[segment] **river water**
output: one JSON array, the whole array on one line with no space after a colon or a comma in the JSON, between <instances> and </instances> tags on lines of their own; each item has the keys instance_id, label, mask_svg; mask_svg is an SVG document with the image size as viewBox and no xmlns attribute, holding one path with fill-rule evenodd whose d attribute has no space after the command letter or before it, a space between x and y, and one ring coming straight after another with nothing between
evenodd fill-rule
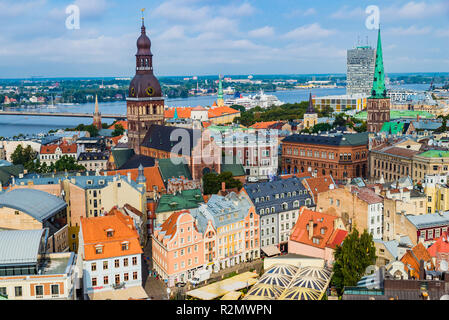
<instances>
[{"instance_id":1,"label":"river water","mask_svg":"<svg viewBox=\"0 0 449 320\"><path fill-rule=\"evenodd\" d=\"M41 133L46 133L50 130L55 129L64 129L70 127L76 127L79 123L91 124L93 120L85 118L38 117L34 116L30 117L22 116L0 116L0 137L12 137L21 133L25 135L33 135ZM166 105L171 107L206 106L211 106L218 96L207 96L191 97L184 99L166 99ZM57 105L54 109L43 107L28 109L15 108L14 110L21 111L60 112L94 113L94 103L88 103L86 104L67 106ZM308 100L310 90L306 89L300 89L296 90L280 91L268 93L278 97L278 99L286 103L294 103ZM104 114L126 114L126 101L106 103L99 103L100 112ZM317 96L336 95L342 95L346 93L346 88L321 88L311 90L312 94ZM428 89L429 85L404 85L400 87L407 89L424 90ZM112 123L112 119L105 119L106 122ZM225 99L232 97L225 95Z\"/></svg>"}]
</instances>

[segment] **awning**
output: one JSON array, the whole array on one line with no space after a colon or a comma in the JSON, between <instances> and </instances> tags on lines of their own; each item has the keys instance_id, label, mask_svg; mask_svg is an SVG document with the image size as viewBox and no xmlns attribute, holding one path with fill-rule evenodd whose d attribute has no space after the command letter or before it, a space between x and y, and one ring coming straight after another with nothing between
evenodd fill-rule
<instances>
[{"instance_id":1,"label":"awning","mask_svg":"<svg viewBox=\"0 0 449 320\"><path fill-rule=\"evenodd\" d=\"M147 299L148 296L142 286L136 286L128 288L115 290L110 290L98 292L89 295L89 300L120 300L143 299Z\"/></svg>"},{"instance_id":2,"label":"awning","mask_svg":"<svg viewBox=\"0 0 449 320\"><path fill-rule=\"evenodd\" d=\"M282 254L281 253L280 250L274 245L268 245L270 246L262 247L261 250L269 257Z\"/></svg>"}]
</instances>

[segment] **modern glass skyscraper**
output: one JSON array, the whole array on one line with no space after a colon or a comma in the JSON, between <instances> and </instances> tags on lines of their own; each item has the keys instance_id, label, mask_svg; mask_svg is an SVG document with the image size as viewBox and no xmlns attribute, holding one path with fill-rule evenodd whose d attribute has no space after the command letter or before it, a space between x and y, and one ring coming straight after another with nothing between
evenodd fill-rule
<instances>
[{"instance_id":1,"label":"modern glass skyscraper","mask_svg":"<svg viewBox=\"0 0 449 320\"><path fill-rule=\"evenodd\" d=\"M347 95L359 94L370 95L373 84L375 61L375 49L368 46L359 46L355 48L347 51Z\"/></svg>"}]
</instances>

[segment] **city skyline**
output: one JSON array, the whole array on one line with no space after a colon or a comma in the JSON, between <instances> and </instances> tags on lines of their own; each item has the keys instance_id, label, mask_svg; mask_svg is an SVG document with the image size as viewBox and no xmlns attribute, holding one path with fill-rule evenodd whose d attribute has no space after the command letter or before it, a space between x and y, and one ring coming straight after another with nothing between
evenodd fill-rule
<instances>
[{"instance_id":1,"label":"city skyline","mask_svg":"<svg viewBox=\"0 0 449 320\"><path fill-rule=\"evenodd\" d=\"M140 8L146 8L144 16L154 55L155 75L160 76L231 74L346 74L346 52L360 43L365 45L367 36L369 45L375 47L377 30L368 30L365 24L369 15L364 11L371 5L377 5L380 10L380 22L382 30L386 73L441 72L449 70L449 59L447 55L449 33L445 27L449 19L449 4L443 1L395 1L393 5L385 1L363 1L340 3L325 1L310 3L285 0L274 3L266 1L230 1L172 0L151 2L137 1L126 3L116 1L96 0L56 1L44 0L17 1L1 0L0 5L0 25L5 32L0 36L0 78L26 78L34 76L51 77L131 77L134 69L135 40L140 30ZM73 3L80 8L80 30L71 30L66 28L66 7Z\"/></svg>"}]
</instances>

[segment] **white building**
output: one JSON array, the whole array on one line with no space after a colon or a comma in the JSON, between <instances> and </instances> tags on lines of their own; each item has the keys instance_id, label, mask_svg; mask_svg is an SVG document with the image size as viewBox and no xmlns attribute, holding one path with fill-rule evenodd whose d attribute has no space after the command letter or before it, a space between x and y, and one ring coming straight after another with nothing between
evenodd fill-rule
<instances>
[{"instance_id":1,"label":"white building","mask_svg":"<svg viewBox=\"0 0 449 320\"><path fill-rule=\"evenodd\" d=\"M142 287L142 264L141 260L142 252L138 234L134 225L132 218L117 211L112 215L90 218L81 218L79 237L79 241L80 245L78 253L83 262L83 284L84 296L92 300L115 299L127 299L132 298L137 299L148 298Z\"/></svg>"}]
</instances>

